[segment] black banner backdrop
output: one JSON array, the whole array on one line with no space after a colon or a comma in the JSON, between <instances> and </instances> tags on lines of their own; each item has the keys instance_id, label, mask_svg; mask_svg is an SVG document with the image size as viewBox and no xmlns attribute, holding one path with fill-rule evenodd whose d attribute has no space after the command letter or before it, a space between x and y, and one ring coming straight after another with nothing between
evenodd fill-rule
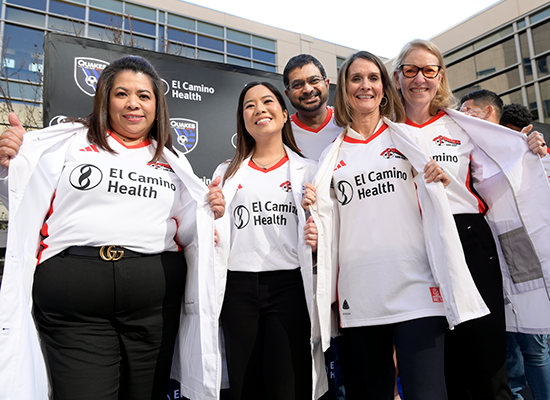
<instances>
[{"instance_id":1,"label":"black banner backdrop","mask_svg":"<svg viewBox=\"0 0 550 400\"><path fill-rule=\"evenodd\" d=\"M44 41L44 79L43 102L44 127L62 122L65 117L83 117L91 113L97 80L104 68L111 62L125 55L132 54L142 56L151 62L164 82L171 123L174 147L185 153L195 172L207 185L218 164L232 157L235 151L236 114L238 97L244 85L252 81L268 81L284 93L282 75L231 65L199 60L118 45L95 40L48 32ZM170 400L185 399L179 392L179 384L172 380L167 398ZM335 85L330 85L330 104L334 96ZM285 97L290 114L295 111ZM222 390L222 399L226 398L228 393Z\"/></svg>"},{"instance_id":2,"label":"black banner backdrop","mask_svg":"<svg viewBox=\"0 0 550 400\"><path fill-rule=\"evenodd\" d=\"M175 147L184 152L192 165L196 174L208 184L214 170L219 163L233 157L236 126L235 118L238 97L245 84L257 80L270 82L283 92L282 75L231 65L199 60L107 43L95 40L53 33L47 33L44 43L44 95L43 100L44 126L54 125L67 117L83 117L91 112L97 79L106 65L120 57L129 54L143 56L151 62L164 82ZM286 98L290 113L295 112Z\"/></svg>"}]
</instances>

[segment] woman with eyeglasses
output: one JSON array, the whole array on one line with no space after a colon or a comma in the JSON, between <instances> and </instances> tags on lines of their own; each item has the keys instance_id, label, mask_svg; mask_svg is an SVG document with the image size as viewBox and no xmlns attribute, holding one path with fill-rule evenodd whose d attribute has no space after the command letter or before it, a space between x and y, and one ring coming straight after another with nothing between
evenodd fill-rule
<instances>
[{"instance_id":1,"label":"woman with eyeglasses","mask_svg":"<svg viewBox=\"0 0 550 400\"><path fill-rule=\"evenodd\" d=\"M450 176L451 182L446 191L460 237L469 269L479 291L491 311L490 315L467 322L447 332L445 347L445 370L448 395L450 400L484 399L513 399L508 384L505 360L506 348L503 284L497 249L492 231L484 217L488 210L488 203L476 190L490 187L484 180L500 173L486 154L486 149L481 150L479 139L476 145L474 138L491 129L498 129L496 125L465 116L448 108L453 107L455 101L448 81L442 55L435 45L425 40L413 40L404 46L394 64L393 78L406 111L408 125L419 128L427 140L431 156L437 161ZM490 198L505 186L482 192ZM533 136L533 152L539 151L541 146ZM510 191L506 185L504 191Z\"/></svg>"},{"instance_id":2,"label":"woman with eyeglasses","mask_svg":"<svg viewBox=\"0 0 550 400\"><path fill-rule=\"evenodd\" d=\"M323 345L329 346L332 310L338 310L338 346L348 400L394 400L395 367L393 356L394 344L404 395L407 400L445 400L446 396L444 372L444 336L448 327L488 312L468 272L463 255L454 251L461 247L441 181L447 184L448 179L439 166L427 156L425 142L419 130L402 124L405 114L389 75L381 60L369 52L361 51L350 56L342 65L339 74L335 102L336 123L344 130L322 156L312 186L307 186L304 203L310 207L319 235L316 295Z\"/></svg>"}]
</instances>

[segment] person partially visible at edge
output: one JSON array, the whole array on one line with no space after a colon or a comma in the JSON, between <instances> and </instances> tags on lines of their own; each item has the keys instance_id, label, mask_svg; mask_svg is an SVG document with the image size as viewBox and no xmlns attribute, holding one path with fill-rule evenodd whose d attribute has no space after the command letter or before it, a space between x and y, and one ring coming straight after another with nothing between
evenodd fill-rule
<instances>
[{"instance_id":1,"label":"person partially visible at edge","mask_svg":"<svg viewBox=\"0 0 550 400\"><path fill-rule=\"evenodd\" d=\"M41 130L26 133L14 114L9 115L11 126L0 137L0 162L9 175L0 182L3 198L10 211L7 255L0 297L0 365L6 366L0 375L0 398L47 399L49 391L54 400L97 399L165 399L173 365L173 377L182 382L182 393L195 399L215 399L219 397L218 366L202 349L215 352L217 333L215 291L206 289L214 277L214 217L223 216L225 205L218 180L207 188L194 174L187 160L173 149L168 112L160 78L152 65L141 56L124 56L108 65L98 80L93 110L89 116Z\"/></svg>"},{"instance_id":2,"label":"person partially visible at edge","mask_svg":"<svg viewBox=\"0 0 550 400\"><path fill-rule=\"evenodd\" d=\"M309 207L315 222L319 240L317 258L318 262L316 299L318 306L324 347L329 344L326 335L334 326L328 316L333 308L338 310L339 348L348 400L394 399L395 370L393 351L395 345L404 399L446 399L444 372L444 339L447 328L470 318L475 318L488 312L468 273L463 255L455 251L459 242L443 187L451 181L441 168L426 153L426 144L418 129L404 125L405 113L385 66L378 57L362 50L347 58L339 72L335 102L336 122L345 129L321 157L313 185L307 185L304 205ZM452 253L434 255L434 247ZM451 304L454 299L457 304L455 309Z\"/></svg>"},{"instance_id":3,"label":"person partially visible at edge","mask_svg":"<svg viewBox=\"0 0 550 400\"><path fill-rule=\"evenodd\" d=\"M466 322L447 332L445 344L445 370L448 395L450 400L484 399L512 399L505 365L506 339L504 317L503 283L498 252L491 230L485 218L488 208L487 199L491 200L494 214L499 210L497 202L493 200L491 185L486 178L492 174L493 168L496 178L505 178L483 151L494 151L497 146L485 146L484 141L488 140L491 129L499 128L449 109L456 104L449 85L442 55L436 45L424 40L413 40L404 46L394 63L393 78L406 112L408 125L420 128L430 147L430 154L450 176L451 182L446 191L459 233L469 269L478 289L491 312L488 316ZM545 151L540 138L532 137L531 149L536 153ZM521 141L516 149L524 154L528 149ZM519 196L516 192L509 190L508 196ZM507 154L500 154L500 160L507 162L504 158ZM492 160L499 160L498 153Z\"/></svg>"},{"instance_id":4,"label":"person partially visible at edge","mask_svg":"<svg viewBox=\"0 0 550 400\"><path fill-rule=\"evenodd\" d=\"M327 389L325 367L317 329L313 322L313 254L317 245L317 234L314 226L304 229L307 216L301 205L303 185L311 181L316 169L315 162L303 158L296 145L283 96L272 84L265 82L251 82L245 86L239 97L237 109L237 143L235 156L228 162L222 163L214 173L214 178L223 177L223 190L229 209L227 215L218 221L220 266L226 264L226 278L220 281L219 303L221 310L221 323L225 340L231 400L255 400L259 399L288 400L318 399Z\"/></svg>"},{"instance_id":5,"label":"person partially visible at edge","mask_svg":"<svg viewBox=\"0 0 550 400\"><path fill-rule=\"evenodd\" d=\"M343 130L334 122L334 109L327 105L329 97L329 80L322 64L314 57L308 54L300 54L289 59L283 71L283 81L285 88L285 94L297 112L290 117L297 146L304 156L317 161L323 151L337 136Z\"/></svg>"},{"instance_id":6,"label":"person partially visible at edge","mask_svg":"<svg viewBox=\"0 0 550 400\"><path fill-rule=\"evenodd\" d=\"M550 358L548 340L550 332L550 324L544 325L540 323L540 315L550 315L550 302L547 298L541 303L528 300L514 305L514 312L506 312L507 326L507 353L506 360L510 386L515 400L523 400L524 398L521 394L522 390L529 386L534 400L542 400L550 398ZM524 105L514 103L503 106L500 124L521 133L527 134L532 128L532 115ZM518 329L514 326L513 320L516 314L520 314L528 326L524 326ZM543 162L550 156L543 157Z\"/></svg>"}]
</instances>

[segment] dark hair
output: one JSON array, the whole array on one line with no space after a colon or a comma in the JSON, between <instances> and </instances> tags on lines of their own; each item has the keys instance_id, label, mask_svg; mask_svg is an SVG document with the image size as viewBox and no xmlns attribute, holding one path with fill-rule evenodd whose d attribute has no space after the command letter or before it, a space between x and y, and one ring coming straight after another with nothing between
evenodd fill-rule
<instances>
[{"instance_id":1,"label":"dark hair","mask_svg":"<svg viewBox=\"0 0 550 400\"><path fill-rule=\"evenodd\" d=\"M380 72L383 85L384 97L387 101L384 105L380 104L380 115L396 122L401 122L405 121L406 116L404 108L399 99L399 96L382 61L375 55L366 51L359 51L349 56L341 66L339 72L336 92L334 104L335 116L335 122L340 127L344 127L351 124L353 120L351 106L349 102L346 84L349 68L352 63L358 59L364 59L371 62L376 65Z\"/></svg>"},{"instance_id":2,"label":"dark hair","mask_svg":"<svg viewBox=\"0 0 550 400\"><path fill-rule=\"evenodd\" d=\"M229 163L229 165L223 177L223 181L233 176L236 172L244 159L250 156L254 151L256 143L254 139L246 129L244 118L244 99L247 92L254 87L260 85L265 87L271 91L275 96L283 112L288 111L283 97L279 90L272 84L268 82L253 81L246 85L241 92L239 97L236 117L237 121L236 153ZM296 144L291 125L290 118L288 118L282 129L282 139L284 144L299 155L303 157Z\"/></svg>"},{"instance_id":3,"label":"dark hair","mask_svg":"<svg viewBox=\"0 0 550 400\"><path fill-rule=\"evenodd\" d=\"M132 55L128 55L115 60L104 69L98 80L92 113L86 117L77 120L89 128L87 136L89 141L104 150L114 154L117 154L108 144L106 132L112 129L109 123L109 96L116 76L123 71L128 71L145 74L150 78L156 101L156 119L149 132L148 137L156 140L157 146L152 162L159 161L164 147L177 155L172 145L172 138L168 110L162 82L154 67L143 57Z\"/></svg>"},{"instance_id":4,"label":"dark hair","mask_svg":"<svg viewBox=\"0 0 550 400\"><path fill-rule=\"evenodd\" d=\"M484 89L473 91L463 96L460 102L460 105L469 100L473 100L476 105L484 107L488 105L492 105L495 108L497 120L500 120L502 114L503 108L503 102L500 97L495 93L491 91Z\"/></svg>"},{"instance_id":5,"label":"dark hair","mask_svg":"<svg viewBox=\"0 0 550 400\"><path fill-rule=\"evenodd\" d=\"M530 124L531 124L533 117L526 106L517 103L513 103L504 106L502 112L500 120L500 125L506 126L510 124L522 129Z\"/></svg>"},{"instance_id":6,"label":"dark hair","mask_svg":"<svg viewBox=\"0 0 550 400\"><path fill-rule=\"evenodd\" d=\"M289 74L295 69L304 67L304 66L312 63L318 68L323 78L326 79L326 73L324 68L322 64L314 57L308 54L299 54L299 55L292 57L287 63L284 69L283 74L283 83L286 89L289 87Z\"/></svg>"}]
</instances>

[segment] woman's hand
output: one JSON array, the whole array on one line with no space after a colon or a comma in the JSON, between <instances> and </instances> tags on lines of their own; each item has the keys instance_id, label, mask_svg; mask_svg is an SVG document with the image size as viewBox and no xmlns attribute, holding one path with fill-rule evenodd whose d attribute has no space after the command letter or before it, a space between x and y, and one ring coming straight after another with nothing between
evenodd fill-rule
<instances>
[{"instance_id":1,"label":"woman's hand","mask_svg":"<svg viewBox=\"0 0 550 400\"><path fill-rule=\"evenodd\" d=\"M214 236L214 241L215 247L218 245L219 241L218 231L216 227L215 229Z\"/></svg>"},{"instance_id":2,"label":"woman's hand","mask_svg":"<svg viewBox=\"0 0 550 400\"><path fill-rule=\"evenodd\" d=\"M316 226L316 225L312 216L310 216L307 221L306 225L304 227L305 234L304 235L306 243L307 244L311 246L312 250L314 253L317 251L318 243L318 232Z\"/></svg>"},{"instance_id":3,"label":"woman's hand","mask_svg":"<svg viewBox=\"0 0 550 400\"><path fill-rule=\"evenodd\" d=\"M427 183L436 182L441 181L445 188L449 185L451 181L449 176L444 171L432 158L426 165L424 169L425 177Z\"/></svg>"},{"instance_id":4,"label":"woman's hand","mask_svg":"<svg viewBox=\"0 0 550 400\"><path fill-rule=\"evenodd\" d=\"M224 214L226 205L223 193L221 187L219 186L221 182L221 178L219 175L215 180L208 185L209 193L207 197L208 202L214 214L215 219L221 218Z\"/></svg>"},{"instance_id":5,"label":"woman's hand","mask_svg":"<svg viewBox=\"0 0 550 400\"><path fill-rule=\"evenodd\" d=\"M304 195L301 203L302 207L306 210L308 210L310 206L314 204L316 200L316 191L314 186L310 183L306 183L305 186L306 187Z\"/></svg>"},{"instance_id":6,"label":"woman's hand","mask_svg":"<svg viewBox=\"0 0 550 400\"><path fill-rule=\"evenodd\" d=\"M528 135L529 134L528 139L528 143L531 150L534 154L538 154L541 158L545 156L548 152L547 150L547 146L542 136L539 132L533 131L530 135L529 133L534 125L529 125L522 129L521 133Z\"/></svg>"},{"instance_id":7,"label":"woman's hand","mask_svg":"<svg viewBox=\"0 0 550 400\"><path fill-rule=\"evenodd\" d=\"M15 113L11 112L8 117L8 120L11 126L0 135L0 165L6 168L9 167L10 160L14 158L18 153L23 141L23 137L26 132L24 129Z\"/></svg>"}]
</instances>

